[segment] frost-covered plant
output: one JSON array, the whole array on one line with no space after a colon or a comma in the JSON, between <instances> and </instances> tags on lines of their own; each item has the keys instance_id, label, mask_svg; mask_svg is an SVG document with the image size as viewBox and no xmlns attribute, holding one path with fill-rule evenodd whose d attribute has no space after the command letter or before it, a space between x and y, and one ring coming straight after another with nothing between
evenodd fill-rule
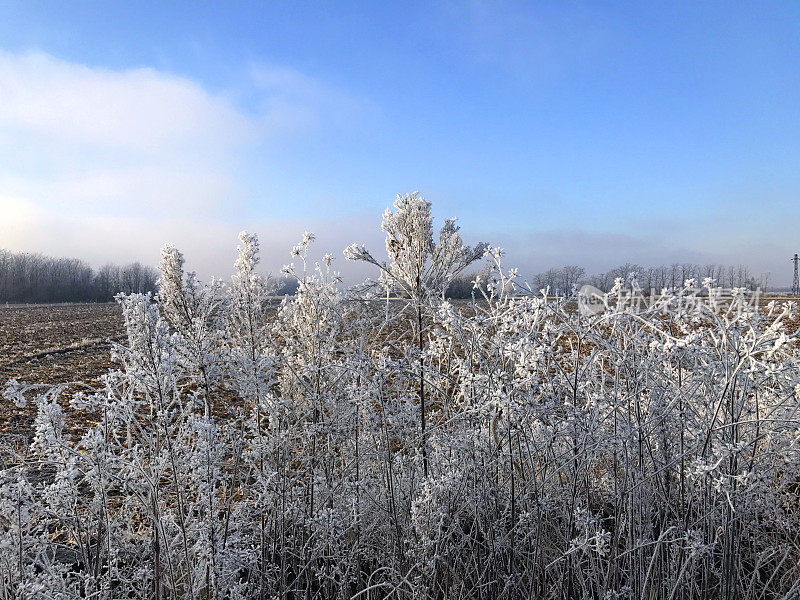
<instances>
[{"instance_id":1,"label":"frost-covered plant","mask_svg":"<svg viewBox=\"0 0 800 600\"><path fill-rule=\"evenodd\" d=\"M368 262L380 268L380 281L385 289L406 295L418 304L432 297L443 297L448 285L455 277L476 260L483 256L486 246L482 243L472 247L464 245L455 219L448 219L439 233L439 244L434 243L431 204L417 192L398 196L394 204L394 211L387 209L383 216L382 228L386 235L386 249L389 262L378 262L363 245L353 244L344 251L348 259Z\"/></svg>"},{"instance_id":2,"label":"frost-covered plant","mask_svg":"<svg viewBox=\"0 0 800 600\"><path fill-rule=\"evenodd\" d=\"M243 232L239 235L240 245L231 284L228 289L227 316L225 342L230 367L237 374L230 378L231 384L235 386L238 394L250 404L255 405L269 397L274 362L273 345L269 334L272 324L270 305L270 284L256 271L259 261L259 243L256 236Z\"/></svg>"},{"instance_id":3,"label":"frost-covered plant","mask_svg":"<svg viewBox=\"0 0 800 600\"><path fill-rule=\"evenodd\" d=\"M424 472L427 478L428 466L426 426L427 422L426 407L424 349L425 343L424 312L431 304L443 299L447 287L458 274L484 255L486 244L480 243L474 247L465 246L454 219L448 219L440 232L438 246L433 239L433 218L431 214L431 205L417 191L404 196L398 195L394 205L394 211L387 209L384 214L382 228L386 235L386 249L389 262L378 262L363 245L354 244L345 249L345 255L349 260L364 261L377 266L380 271L379 281L386 291L387 301L392 291L410 298L413 317L411 328L416 327L419 408L420 412L420 443Z\"/></svg>"},{"instance_id":4,"label":"frost-covered plant","mask_svg":"<svg viewBox=\"0 0 800 600\"><path fill-rule=\"evenodd\" d=\"M379 266L385 290L402 297L387 304L363 289L343 290L330 256L310 265L311 233L294 249L298 294L277 301L268 280L258 274L258 239L243 232L232 281L203 284L183 272L183 256L168 246L163 255L159 295L119 296L128 336L113 348L115 366L96 389L83 384L35 385L9 381L5 398L36 411L28 440L4 439L0 451L0 598L192 599L229 598L796 598L800 596L800 381L796 304L773 302L759 309L738 289L729 299L708 279L700 296L691 281L644 304L632 302L634 283L620 280L612 291L595 299L595 311L578 311L570 301L526 288L495 247L485 252L491 266L471 303L454 304L441 298L448 279L485 250L465 247L451 222L434 245L429 205L416 194L400 198L384 219L389 259L381 264L358 246L348 254Z\"/></svg>"},{"instance_id":5,"label":"frost-covered plant","mask_svg":"<svg viewBox=\"0 0 800 600\"><path fill-rule=\"evenodd\" d=\"M221 375L220 370L223 359L220 352L222 346L221 339L226 309L223 305L225 298L222 292L222 282L213 281L208 285L203 285L198 281L194 272L184 273L183 267L184 261L183 255L173 246L167 244L162 250L161 256L158 301L165 318L180 336L179 353L189 368L196 373L197 395L204 402L206 416L211 415L214 395L217 390Z\"/></svg>"}]
</instances>

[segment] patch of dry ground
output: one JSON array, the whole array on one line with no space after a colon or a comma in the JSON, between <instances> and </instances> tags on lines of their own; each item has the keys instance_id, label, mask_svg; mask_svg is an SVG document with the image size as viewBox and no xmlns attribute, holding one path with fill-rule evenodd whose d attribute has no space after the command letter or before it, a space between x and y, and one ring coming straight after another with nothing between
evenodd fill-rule
<instances>
[{"instance_id":1,"label":"patch of dry ground","mask_svg":"<svg viewBox=\"0 0 800 600\"><path fill-rule=\"evenodd\" d=\"M0 386L4 387L6 381L12 377L26 383L60 383L78 380L95 385L111 366L109 339L121 340L124 333L124 325L120 307L116 304L61 304L57 305L0 305ZM0 411L0 435L29 435L36 409L32 405L21 410L6 400L0 400L2 407Z\"/></svg>"}]
</instances>

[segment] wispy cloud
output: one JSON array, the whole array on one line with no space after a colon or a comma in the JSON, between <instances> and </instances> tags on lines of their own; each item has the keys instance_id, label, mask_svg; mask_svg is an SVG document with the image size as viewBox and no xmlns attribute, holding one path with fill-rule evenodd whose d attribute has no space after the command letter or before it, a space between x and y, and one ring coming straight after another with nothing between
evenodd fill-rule
<instances>
[{"instance_id":1,"label":"wispy cloud","mask_svg":"<svg viewBox=\"0 0 800 600\"><path fill-rule=\"evenodd\" d=\"M662 231L640 229L632 232L594 231L564 228L543 230L527 234L502 232L494 235L507 252L507 264L519 268L522 275L527 278L551 268L574 264L582 266L590 273L600 273L629 262L645 267L683 263L705 264L746 265L758 276L763 273L772 273L774 284L781 285L785 284L785 272L774 273L775 256L790 255L777 243L753 243L744 238L724 241L712 236L700 236L695 228Z\"/></svg>"},{"instance_id":2,"label":"wispy cloud","mask_svg":"<svg viewBox=\"0 0 800 600\"><path fill-rule=\"evenodd\" d=\"M358 123L375 118L378 113L378 107L368 99L351 93L341 88L308 75L289 67L262 63L250 65L250 74L254 84L261 94L262 127L273 134L302 131L321 126L350 127Z\"/></svg>"},{"instance_id":3,"label":"wispy cloud","mask_svg":"<svg viewBox=\"0 0 800 600\"><path fill-rule=\"evenodd\" d=\"M600 12L584 5L559 3L549 6L544 3L531 3L504 1L471 0L446 5L446 11L459 34L458 38L465 52L473 61L490 66L515 79L529 83L533 81L540 84L565 76L573 69L595 59L599 53L607 51L614 41L612 24L602 17Z\"/></svg>"}]
</instances>

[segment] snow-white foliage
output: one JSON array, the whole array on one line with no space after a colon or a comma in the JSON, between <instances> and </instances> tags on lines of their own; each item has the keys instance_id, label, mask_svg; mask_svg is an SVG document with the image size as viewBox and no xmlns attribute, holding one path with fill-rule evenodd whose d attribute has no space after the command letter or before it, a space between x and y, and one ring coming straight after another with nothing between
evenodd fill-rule
<instances>
[{"instance_id":1,"label":"snow-white foliage","mask_svg":"<svg viewBox=\"0 0 800 600\"><path fill-rule=\"evenodd\" d=\"M159 295L120 296L128 340L114 347L116 365L97 390L80 384L51 387L8 383L6 399L37 408L29 444L5 440L0 467L0 598L186 599L237 598L800 598L800 376L794 303L771 304L759 312L736 296L725 300L711 281L689 302L694 284L632 310L619 286L598 301L603 310L582 312L561 298L521 293L515 272L503 269L500 249L485 252L494 270L471 303L454 306L441 297L449 279L485 251L464 246L451 220L434 245L429 204L415 194L400 198L384 218L389 261L380 262L358 245L347 256L376 264L393 301L359 290L343 290L329 254L320 264L308 265L309 233L292 253L303 265L286 267L301 282L296 296L273 301L269 283L258 274L258 240L243 232L232 282L205 285L184 271L180 252L165 247Z\"/></svg>"},{"instance_id":2,"label":"snow-white foliage","mask_svg":"<svg viewBox=\"0 0 800 600\"><path fill-rule=\"evenodd\" d=\"M433 239L433 218L431 214L431 205L417 191L404 196L398 195L394 205L395 212L388 208L383 215L382 229L386 234L386 247L389 263L382 263L375 259L363 245L353 244L344 251L348 259L370 262L380 268L380 282L389 290L396 290L418 302L438 296L443 297L448 285L454 277L483 255L487 245L481 243L472 248L464 245L454 219L447 219L440 233L438 246Z\"/></svg>"}]
</instances>

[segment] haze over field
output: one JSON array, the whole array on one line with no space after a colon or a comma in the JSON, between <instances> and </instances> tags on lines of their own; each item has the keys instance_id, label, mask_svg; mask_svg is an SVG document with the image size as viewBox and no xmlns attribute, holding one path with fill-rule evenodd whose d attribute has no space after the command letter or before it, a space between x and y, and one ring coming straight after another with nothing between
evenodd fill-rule
<instances>
[{"instance_id":1,"label":"haze over field","mask_svg":"<svg viewBox=\"0 0 800 600\"><path fill-rule=\"evenodd\" d=\"M266 268L277 272L304 229L316 232L319 252L331 251L349 281L370 273L344 261L340 250L353 241L380 248L382 237L374 218L400 193L418 189L433 203L437 217L459 216L467 241L485 240L505 247L524 277L563 264L579 264L594 273L628 261L646 265L679 262L748 264L756 275L770 271L773 285L790 285L790 255L799 250L800 190L797 103L800 5L795 3L666 5L632 3L612 8L594 3L444 3L411 5L285 3L202 6L156 3L106 6L8 2L0 8L0 247L83 258L98 266L106 261L156 263L159 249L166 240L181 248L201 275L228 275L238 230L259 232Z\"/></svg>"}]
</instances>

